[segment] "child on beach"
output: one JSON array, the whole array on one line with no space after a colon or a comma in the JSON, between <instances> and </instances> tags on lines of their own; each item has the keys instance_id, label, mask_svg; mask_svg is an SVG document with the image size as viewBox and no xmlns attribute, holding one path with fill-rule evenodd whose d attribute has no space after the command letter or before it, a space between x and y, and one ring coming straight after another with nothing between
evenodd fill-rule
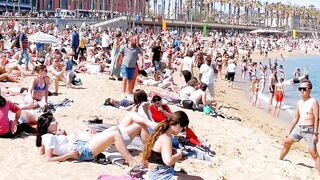
<instances>
[{"instance_id":1,"label":"child on beach","mask_svg":"<svg viewBox=\"0 0 320 180\"><path fill-rule=\"evenodd\" d=\"M74 78L73 65L72 58L68 57L66 57L64 61L65 74L66 78L66 84L67 82L66 87L68 88L72 88L72 82Z\"/></svg>"},{"instance_id":2,"label":"child on beach","mask_svg":"<svg viewBox=\"0 0 320 180\"><path fill-rule=\"evenodd\" d=\"M253 96L252 99L252 105L255 106L256 106L257 98L258 100L259 85L259 78L258 80L255 76L252 80L251 87L249 91L251 92Z\"/></svg>"},{"instance_id":3,"label":"child on beach","mask_svg":"<svg viewBox=\"0 0 320 180\"><path fill-rule=\"evenodd\" d=\"M280 78L278 83L276 83L275 88L275 97L276 103L274 112L274 116L278 117L281 109L281 105L283 100L284 94L283 81L285 80L282 78ZM277 110L278 108L278 112Z\"/></svg>"}]
</instances>

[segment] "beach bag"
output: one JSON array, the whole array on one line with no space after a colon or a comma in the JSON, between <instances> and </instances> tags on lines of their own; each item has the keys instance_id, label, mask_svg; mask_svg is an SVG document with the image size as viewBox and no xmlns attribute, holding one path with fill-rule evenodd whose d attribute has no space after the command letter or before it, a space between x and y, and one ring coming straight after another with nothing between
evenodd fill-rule
<instances>
[{"instance_id":1,"label":"beach bag","mask_svg":"<svg viewBox=\"0 0 320 180\"><path fill-rule=\"evenodd\" d=\"M182 107L188 109L192 109L193 111L193 108L194 104L192 100L183 100L182 103Z\"/></svg>"},{"instance_id":2,"label":"beach bag","mask_svg":"<svg viewBox=\"0 0 320 180\"><path fill-rule=\"evenodd\" d=\"M203 113L206 115L210 115L213 111L211 107L209 106L204 106L203 109Z\"/></svg>"}]
</instances>

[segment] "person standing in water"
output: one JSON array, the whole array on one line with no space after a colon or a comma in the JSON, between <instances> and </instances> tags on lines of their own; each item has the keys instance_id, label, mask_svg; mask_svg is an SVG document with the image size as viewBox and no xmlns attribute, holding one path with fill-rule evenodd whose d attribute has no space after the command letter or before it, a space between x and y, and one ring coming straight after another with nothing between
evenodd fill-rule
<instances>
[{"instance_id":1,"label":"person standing in water","mask_svg":"<svg viewBox=\"0 0 320 180\"><path fill-rule=\"evenodd\" d=\"M308 80L303 80L298 89L303 100L298 101L296 110L296 114L289 129L289 134L284 140L283 146L279 160L283 160L290 150L291 146L294 142L299 142L302 138L307 142L308 150L312 157L315 162L315 167L320 174L320 160L319 155L317 151L318 135L319 135L318 131L319 123L319 105L317 100L311 97L312 83Z\"/></svg>"},{"instance_id":2,"label":"person standing in water","mask_svg":"<svg viewBox=\"0 0 320 180\"><path fill-rule=\"evenodd\" d=\"M278 117L280 112L283 99L284 95L284 91L283 84L284 79L282 78L280 78L278 83L275 86L275 97L276 103L274 112L274 116ZM278 108L278 112L277 110Z\"/></svg>"}]
</instances>

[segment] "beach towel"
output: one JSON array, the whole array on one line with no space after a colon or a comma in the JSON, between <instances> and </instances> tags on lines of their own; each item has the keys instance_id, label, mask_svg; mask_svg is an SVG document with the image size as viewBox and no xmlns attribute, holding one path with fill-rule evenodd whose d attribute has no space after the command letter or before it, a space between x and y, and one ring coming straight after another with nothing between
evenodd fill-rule
<instances>
[{"instance_id":1,"label":"beach towel","mask_svg":"<svg viewBox=\"0 0 320 180\"><path fill-rule=\"evenodd\" d=\"M161 97L167 101L169 102L167 103L174 104L179 104L181 100L177 97L168 95L166 94L162 94L154 91L150 91L149 96L152 97L156 95L160 96Z\"/></svg>"},{"instance_id":2,"label":"beach towel","mask_svg":"<svg viewBox=\"0 0 320 180\"><path fill-rule=\"evenodd\" d=\"M119 176L109 175L103 174L105 175L101 175L96 179L99 180L137 180L139 179L134 177L128 176Z\"/></svg>"},{"instance_id":3,"label":"beach towel","mask_svg":"<svg viewBox=\"0 0 320 180\"><path fill-rule=\"evenodd\" d=\"M179 136L175 137L177 138L179 143L179 147L183 152L183 156L189 158L196 158L200 160L211 161L211 159L216 153L209 148L211 148L210 144L209 146L203 145L196 145L196 146L183 136Z\"/></svg>"}]
</instances>

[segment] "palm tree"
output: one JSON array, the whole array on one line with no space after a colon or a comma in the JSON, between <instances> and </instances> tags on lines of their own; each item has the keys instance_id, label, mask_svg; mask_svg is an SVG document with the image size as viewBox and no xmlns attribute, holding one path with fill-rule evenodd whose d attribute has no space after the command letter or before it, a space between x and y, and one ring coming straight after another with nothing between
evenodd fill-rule
<instances>
[{"instance_id":1,"label":"palm tree","mask_svg":"<svg viewBox=\"0 0 320 180\"><path fill-rule=\"evenodd\" d=\"M170 14L171 4L171 0L169 0L168 5L168 11L167 9L168 13L167 17L170 18L171 18Z\"/></svg>"}]
</instances>

